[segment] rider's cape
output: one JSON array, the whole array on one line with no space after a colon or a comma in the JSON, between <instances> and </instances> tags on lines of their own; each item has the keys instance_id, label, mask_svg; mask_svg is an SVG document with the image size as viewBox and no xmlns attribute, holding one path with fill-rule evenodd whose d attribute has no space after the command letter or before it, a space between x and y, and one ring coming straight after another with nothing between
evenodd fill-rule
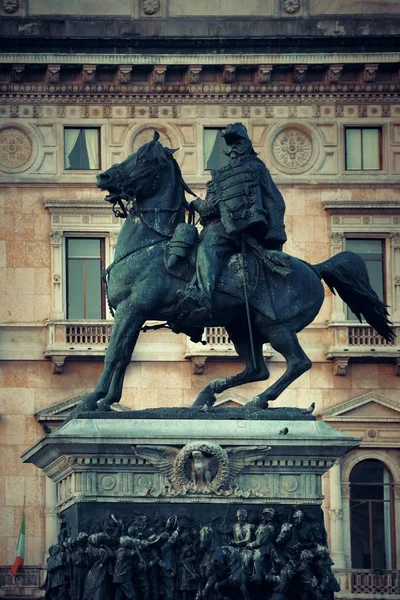
<instances>
[{"instance_id":1,"label":"rider's cape","mask_svg":"<svg viewBox=\"0 0 400 600\"><path fill-rule=\"evenodd\" d=\"M220 217L228 234L245 232L254 237L265 247L273 249L279 248L286 240L284 222L285 203L268 170L264 163L254 155L240 157L232 161L227 166L212 172L212 179L207 185L207 192L205 200L199 203L198 208L205 225L209 218Z\"/></svg>"}]
</instances>

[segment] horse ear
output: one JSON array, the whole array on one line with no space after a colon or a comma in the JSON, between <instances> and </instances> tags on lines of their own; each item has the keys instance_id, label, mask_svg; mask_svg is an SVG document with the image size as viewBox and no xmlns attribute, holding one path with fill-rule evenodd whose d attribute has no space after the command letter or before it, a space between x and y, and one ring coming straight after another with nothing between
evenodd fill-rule
<instances>
[{"instance_id":1,"label":"horse ear","mask_svg":"<svg viewBox=\"0 0 400 600\"><path fill-rule=\"evenodd\" d=\"M156 130L155 130L153 135L153 139L154 141L158 141L160 137L160 135L158 131Z\"/></svg>"},{"instance_id":2,"label":"horse ear","mask_svg":"<svg viewBox=\"0 0 400 600\"><path fill-rule=\"evenodd\" d=\"M174 149L166 148L166 150L167 154L172 155L178 150L180 149L178 148Z\"/></svg>"}]
</instances>

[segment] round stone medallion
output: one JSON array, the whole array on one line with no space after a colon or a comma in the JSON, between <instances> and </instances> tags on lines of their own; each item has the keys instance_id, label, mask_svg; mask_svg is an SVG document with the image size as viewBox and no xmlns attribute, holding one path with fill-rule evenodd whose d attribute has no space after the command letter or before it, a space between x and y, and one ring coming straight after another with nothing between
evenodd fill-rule
<instances>
[{"instance_id":1,"label":"round stone medallion","mask_svg":"<svg viewBox=\"0 0 400 600\"><path fill-rule=\"evenodd\" d=\"M116 485L116 480L114 476L112 475L105 475L101 477L100 484L101 488L106 491L110 491L114 489Z\"/></svg>"},{"instance_id":2,"label":"round stone medallion","mask_svg":"<svg viewBox=\"0 0 400 600\"><path fill-rule=\"evenodd\" d=\"M153 139L155 128L149 128L151 127L140 130L134 137L132 144L132 151L135 152L143 145L149 142ZM171 138L163 131L159 131L160 135L160 142L165 146L171 147L172 143Z\"/></svg>"},{"instance_id":3,"label":"round stone medallion","mask_svg":"<svg viewBox=\"0 0 400 600\"><path fill-rule=\"evenodd\" d=\"M295 128L286 128L277 135L273 143L272 150L273 156L277 163L285 170L297 169L305 167L310 163L313 155L313 144L311 136L303 130Z\"/></svg>"},{"instance_id":4,"label":"round stone medallion","mask_svg":"<svg viewBox=\"0 0 400 600\"><path fill-rule=\"evenodd\" d=\"M283 477L281 484L284 491L288 493L292 493L296 491L299 485L299 482L297 477L290 475Z\"/></svg>"},{"instance_id":5,"label":"round stone medallion","mask_svg":"<svg viewBox=\"0 0 400 600\"><path fill-rule=\"evenodd\" d=\"M28 163L33 153L33 146L31 138L25 132L18 128L10 126L0 130L0 166L10 169L20 169Z\"/></svg>"}]
</instances>

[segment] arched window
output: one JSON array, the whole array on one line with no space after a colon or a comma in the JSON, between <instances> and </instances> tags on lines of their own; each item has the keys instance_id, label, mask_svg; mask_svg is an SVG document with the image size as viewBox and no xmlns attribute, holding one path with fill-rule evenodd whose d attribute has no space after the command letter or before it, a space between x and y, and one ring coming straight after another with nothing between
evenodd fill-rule
<instances>
[{"instance_id":1,"label":"arched window","mask_svg":"<svg viewBox=\"0 0 400 600\"><path fill-rule=\"evenodd\" d=\"M382 463L377 460L370 459L359 462L353 469L350 476L350 505L352 569L393 569L392 563L394 538L393 487L391 475Z\"/></svg>"}]
</instances>

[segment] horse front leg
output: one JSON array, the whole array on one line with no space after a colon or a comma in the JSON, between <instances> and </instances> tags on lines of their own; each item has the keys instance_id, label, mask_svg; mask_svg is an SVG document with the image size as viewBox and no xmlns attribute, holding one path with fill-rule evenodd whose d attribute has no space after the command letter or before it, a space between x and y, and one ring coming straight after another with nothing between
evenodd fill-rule
<instances>
[{"instance_id":1,"label":"horse front leg","mask_svg":"<svg viewBox=\"0 0 400 600\"><path fill-rule=\"evenodd\" d=\"M106 355L110 349L110 362L113 364L111 369L112 373L111 378L106 395L97 401L98 411L107 411L111 410L111 405L120 401L122 394L123 386L126 370L130 363L133 351L139 336L140 330L146 320L131 304L127 304L123 309L118 317L118 322L117 333L112 341L110 337L110 345ZM118 309L115 314L117 318Z\"/></svg>"},{"instance_id":2,"label":"horse front leg","mask_svg":"<svg viewBox=\"0 0 400 600\"><path fill-rule=\"evenodd\" d=\"M98 409L102 410L109 410L112 403L121 400L123 382L126 369L130 362L133 350L135 346L141 328L145 320L128 299L120 304L119 304L115 312L114 323L110 339L105 358L103 371L99 380L93 392L84 397L74 410L73 415L86 410L91 411Z\"/></svg>"}]
</instances>

